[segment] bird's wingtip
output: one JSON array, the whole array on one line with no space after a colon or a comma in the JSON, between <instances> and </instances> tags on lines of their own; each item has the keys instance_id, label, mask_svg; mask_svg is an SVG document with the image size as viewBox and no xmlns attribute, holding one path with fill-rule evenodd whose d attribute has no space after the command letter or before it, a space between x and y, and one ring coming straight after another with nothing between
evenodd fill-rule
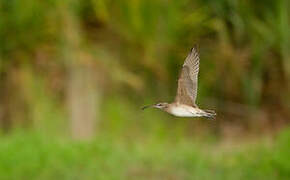
<instances>
[{"instance_id":1,"label":"bird's wingtip","mask_svg":"<svg viewBox=\"0 0 290 180\"><path fill-rule=\"evenodd\" d=\"M195 43L191 49L191 52L199 50L198 49L198 45L196 44Z\"/></svg>"}]
</instances>

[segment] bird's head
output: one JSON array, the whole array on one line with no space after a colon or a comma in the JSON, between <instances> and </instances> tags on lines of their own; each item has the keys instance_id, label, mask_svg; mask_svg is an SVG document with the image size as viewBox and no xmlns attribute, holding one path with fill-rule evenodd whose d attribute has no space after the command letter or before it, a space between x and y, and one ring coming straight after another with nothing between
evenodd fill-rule
<instances>
[{"instance_id":1,"label":"bird's head","mask_svg":"<svg viewBox=\"0 0 290 180\"><path fill-rule=\"evenodd\" d=\"M161 109L166 109L168 107L168 103L158 103L154 105L145 106L141 109L143 110L150 107Z\"/></svg>"}]
</instances>

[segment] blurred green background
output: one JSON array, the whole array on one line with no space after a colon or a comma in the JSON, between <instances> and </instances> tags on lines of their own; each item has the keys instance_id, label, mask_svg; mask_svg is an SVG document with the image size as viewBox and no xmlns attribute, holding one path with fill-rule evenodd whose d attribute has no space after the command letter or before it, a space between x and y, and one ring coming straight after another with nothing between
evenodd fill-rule
<instances>
[{"instance_id":1,"label":"blurred green background","mask_svg":"<svg viewBox=\"0 0 290 180\"><path fill-rule=\"evenodd\" d=\"M290 121L290 4L288 0L268 0L260 1L238 0L90 0L48 0L44 1L28 0L0 0L0 179L286 179L290 178L290 129L288 125ZM173 100L176 92L178 73L186 56L193 44L198 44L201 60L200 66L198 103L201 108L215 109L218 115L216 121L194 118L177 118L155 109L141 110L141 106L161 102L169 102Z\"/></svg>"}]
</instances>

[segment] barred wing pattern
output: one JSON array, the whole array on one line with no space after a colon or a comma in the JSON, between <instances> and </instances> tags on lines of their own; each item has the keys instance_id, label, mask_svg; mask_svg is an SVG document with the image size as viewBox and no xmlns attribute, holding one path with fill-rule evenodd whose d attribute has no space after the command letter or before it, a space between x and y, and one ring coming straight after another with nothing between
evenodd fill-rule
<instances>
[{"instance_id":1,"label":"barred wing pattern","mask_svg":"<svg viewBox=\"0 0 290 180\"><path fill-rule=\"evenodd\" d=\"M192 48L191 51L186 58L182 68L180 76L178 80L178 85L177 94L175 100L175 102L182 104L185 104L191 106L196 107L195 100L196 102L197 92L198 79L199 65L199 56L197 51L196 48Z\"/></svg>"}]
</instances>

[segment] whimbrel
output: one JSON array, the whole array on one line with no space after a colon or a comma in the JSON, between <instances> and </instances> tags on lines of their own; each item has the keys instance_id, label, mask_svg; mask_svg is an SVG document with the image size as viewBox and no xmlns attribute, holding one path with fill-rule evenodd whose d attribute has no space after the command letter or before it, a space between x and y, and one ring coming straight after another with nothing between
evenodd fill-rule
<instances>
[{"instance_id":1,"label":"whimbrel","mask_svg":"<svg viewBox=\"0 0 290 180\"><path fill-rule=\"evenodd\" d=\"M178 80L178 85L177 92L174 103L158 103L154 105L146 106L142 108L143 110L149 107L152 107L160 109L166 112L175 116L182 117L201 117L214 118L216 114L213 110L203 110L199 108L196 104L197 90L198 82L199 62L200 58L196 48L194 46L186 58L184 63Z\"/></svg>"}]
</instances>

